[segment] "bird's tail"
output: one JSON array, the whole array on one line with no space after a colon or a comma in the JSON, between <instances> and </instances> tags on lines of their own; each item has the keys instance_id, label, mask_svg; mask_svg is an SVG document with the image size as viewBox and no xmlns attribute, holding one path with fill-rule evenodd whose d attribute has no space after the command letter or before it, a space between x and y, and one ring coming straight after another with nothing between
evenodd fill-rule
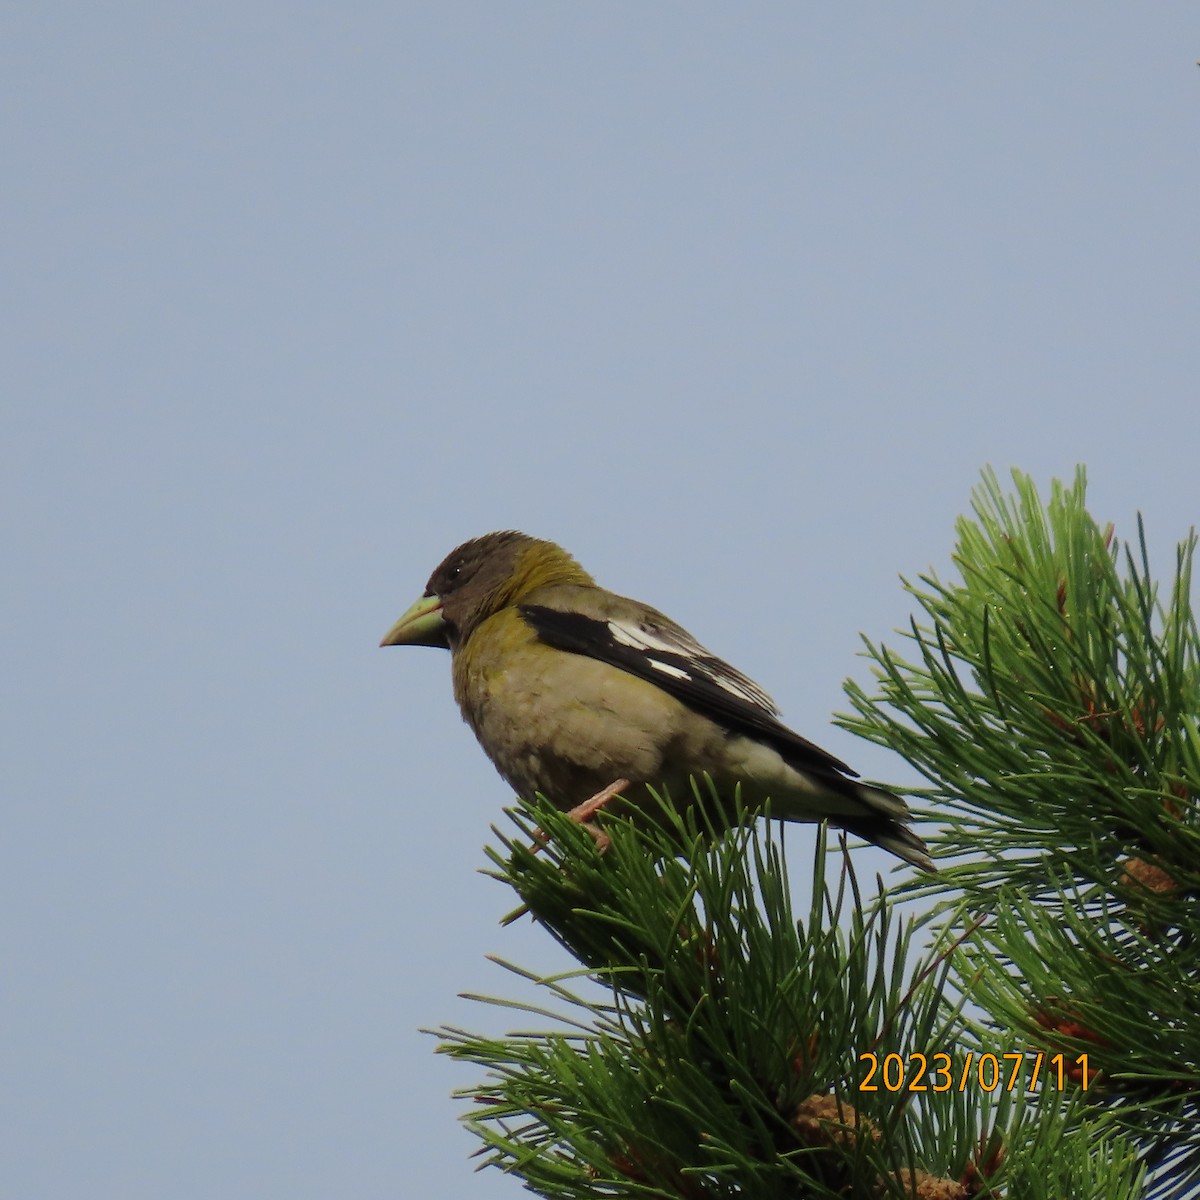
<instances>
[{"instance_id":1,"label":"bird's tail","mask_svg":"<svg viewBox=\"0 0 1200 1200\"><path fill-rule=\"evenodd\" d=\"M868 812L850 817L837 817L833 820L848 832L884 849L920 869L933 873L936 869L923 841L909 826L911 815L904 801L898 796L884 789L846 780L853 792L854 796L865 804Z\"/></svg>"}]
</instances>

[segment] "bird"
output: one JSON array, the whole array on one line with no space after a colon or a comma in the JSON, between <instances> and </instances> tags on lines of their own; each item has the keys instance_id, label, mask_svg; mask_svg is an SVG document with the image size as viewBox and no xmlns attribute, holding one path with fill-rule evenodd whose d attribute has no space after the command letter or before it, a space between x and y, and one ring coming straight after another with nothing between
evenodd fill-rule
<instances>
[{"instance_id":1,"label":"bird","mask_svg":"<svg viewBox=\"0 0 1200 1200\"><path fill-rule=\"evenodd\" d=\"M769 798L771 815L796 822L829 822L925 871L935 870L902 797L860 780L848 765L783 724L777 705L759 685L707 649L660 610L602 588L571 554L553 542L505 529L465 541L437 565L421 595L383 636L380 646L434 646L451 651L453 692L463 717L505 782L523 799L539 794L584 823L616 799L619 811L644 812L652 807L650 789L675 803L692 794L692 781L706 776L720 800L758 810Z\"/></svg>"}]
</instances>

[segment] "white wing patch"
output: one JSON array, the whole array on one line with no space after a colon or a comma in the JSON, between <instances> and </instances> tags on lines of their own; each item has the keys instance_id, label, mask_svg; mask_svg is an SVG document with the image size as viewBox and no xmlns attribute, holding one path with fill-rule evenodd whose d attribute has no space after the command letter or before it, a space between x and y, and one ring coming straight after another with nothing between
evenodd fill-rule
<instances>
[{"instance_id":1,"label":"white wing patch","mask_svg":"<svg viewBox=\"0 0 1200 1200\"><path fill-rule=\"evenodd\" d=\"M647 658L647 662L657 670L665 674L681 679L685 679L689 678L689 674L685 669L651 658Z\"/></svg>"},{"instance_id":2,"label":"white wing patch","mask_svg":"<svg viewBox=\"0 0 1200 1200\"><path fill-rule=\"evenodd\" d=\"M633 625L616 620L611 620L607 623L610 631L617 642L635 649L675 653L684 649L684 640L677 637L670 640L664 639L659 631L649 628L643 623ZM697 643L693 643L693 648L703 650Z\"/></svg>"},{"instance_id":3,"label":"white wing patch","mask_svg":"<svg viewBox=\"0 0 1200 1200\"><path fill-rule=\"evenodd\" d=\"M774 717L779 716L779 709L770 696L752 680L710 652L682 629L643 622L633 623L614 619L607 622L607 627L615 642L643 653L647 664L661 673L682 679L696 678L705 680L720 687L729 694L764 711ZM669 655L673 662L663 662L654 655Z\"/></svg>"}]
</instances>

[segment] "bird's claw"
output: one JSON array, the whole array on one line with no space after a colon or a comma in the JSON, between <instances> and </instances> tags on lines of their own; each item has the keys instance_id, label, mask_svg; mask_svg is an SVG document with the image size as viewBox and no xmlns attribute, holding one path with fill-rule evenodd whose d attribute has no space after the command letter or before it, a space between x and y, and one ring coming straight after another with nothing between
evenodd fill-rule
<instances>
[{"instance_id":1,"label":"bird's claw","mask_svg":"<svg viewBox=\"0 0 1200 1200\"><path fill-rule=\"evenodd\" d=\"M621 777L590 798L567 812L569 818L582 826L585 831L593 838L599 853L605 853L612 839L592 822L592 818L614 798L630 786L631 780ZM539 829L535 834L535 843L532 849L534 854L547 843L545 832Z\"/></svg>"}]
</instances>

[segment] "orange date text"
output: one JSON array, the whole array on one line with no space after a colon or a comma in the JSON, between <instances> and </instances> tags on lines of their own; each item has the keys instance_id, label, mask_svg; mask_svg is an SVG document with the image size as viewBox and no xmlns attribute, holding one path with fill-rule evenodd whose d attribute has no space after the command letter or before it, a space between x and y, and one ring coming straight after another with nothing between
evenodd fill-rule
<instances>
[{"instance_id":1,"label":"orange date text","mask_svg":"<svg viewBox=\"0 0 1200 1200\"><path fill-rule=\"evenodd\" d=\"M864 1065L864 1073L857 1086L859 1092L931 1092L966 1091L969 1087L991 1092L1021 1088L1034 1091L1040 1084L1061 1090L1077 1084L1086 1092L1090 1081L1088 1055L1084 1053L1072 1058L1062 1053L1050 1055L1042 1051L1015 1052L999 1054L969 1052L956 1057L944 1052L927 1055L915 1052L904 1056L894 1053L881 1056L873 1052L860 1053L857 1060Z\"/></svg>"}]
</instances>

